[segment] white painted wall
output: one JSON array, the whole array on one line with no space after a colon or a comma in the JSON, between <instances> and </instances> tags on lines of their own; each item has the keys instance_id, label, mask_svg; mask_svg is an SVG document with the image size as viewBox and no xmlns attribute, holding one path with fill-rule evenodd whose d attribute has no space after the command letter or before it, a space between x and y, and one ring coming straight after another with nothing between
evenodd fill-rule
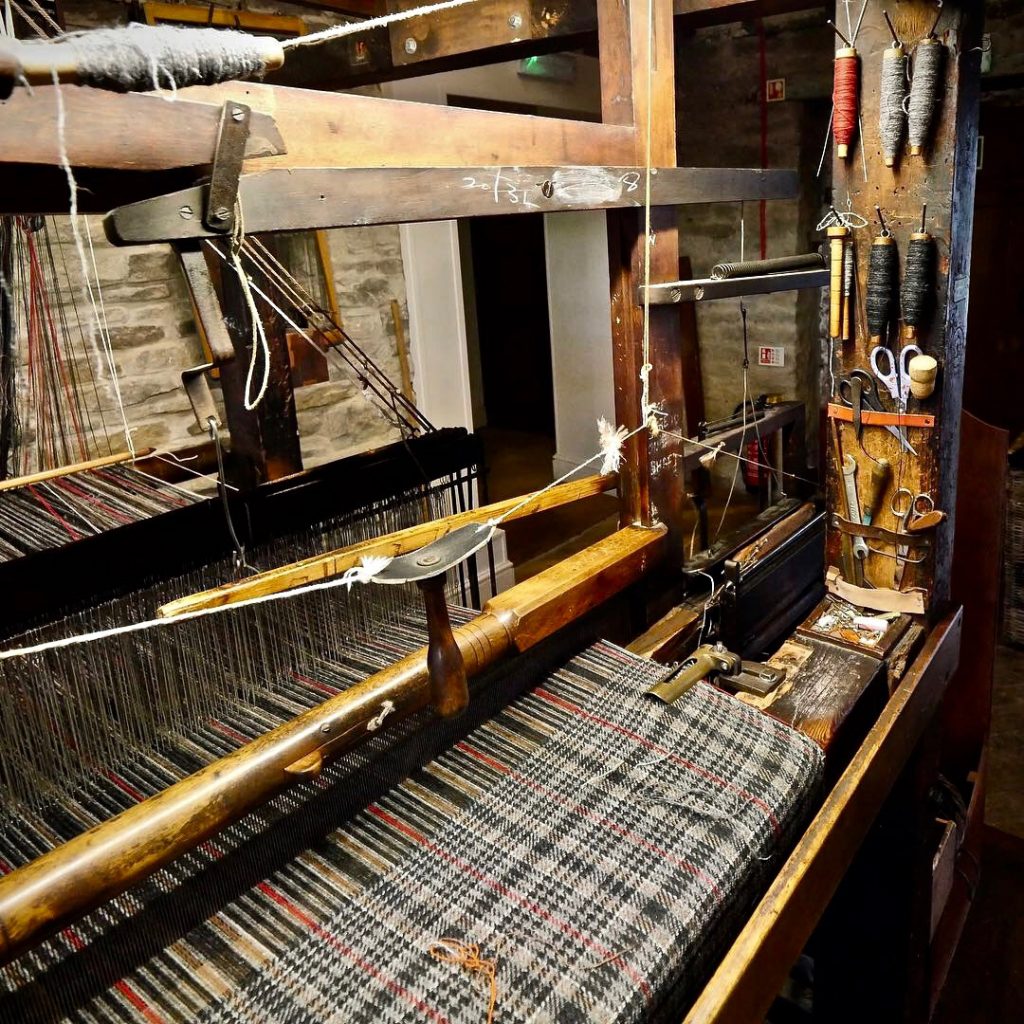
<instances>
[{"instance_id":1,"label":"white painted wall","mask_svg":"<svg viewBox=\"0 0 1024 1024\"><path fill-rule=\"evenodd\" d=\"M545 240L555 408L556 450L553 460L554 477L560 477L593 455L598 447L596 421L601 417L614 422L614 399L609 272L606 217L602 211L545 214ZM595 470L591 465L580 472L584 475Z\"/></svg>"}]
</instances>

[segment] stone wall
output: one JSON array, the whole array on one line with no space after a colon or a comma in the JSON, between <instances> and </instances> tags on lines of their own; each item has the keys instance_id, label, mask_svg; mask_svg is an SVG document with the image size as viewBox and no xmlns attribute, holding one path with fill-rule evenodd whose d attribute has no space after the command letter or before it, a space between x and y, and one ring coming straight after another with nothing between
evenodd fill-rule
<instances>
[{"instance_id":1,"label":"stone wall","mask_svg":"<svg viewBox=\"0 0 1024 1024\"><path fill-rule=\"evenodd\" d=\"M116 248L106 242L98 218L89 218L100 288L126 418L136 446L174 449L194 443L202 437L180 383L180 371L202 360L188 293L173 255L167 246ZM405 280L397 227L369 227L327 232L340 311L346 330L395 383L400 381L390 301L398 299L408 337ZM296 399L303 457L306 466L395 440L396 434L333 360L328 382L297 388ZM103 424L95 417L97 453L106 453L105 434L110 435L115 449L124 447L124 434L116 399L99 353L91 358L99 379ZM119 3L71 0L64 5L69 30L123 23L125 8ZM72 301L82 305L80 264L67 218L53 218L71 284L62 294L70 316ZM280 3L248 4L249 10L302 16L312 30L343 20L313 9ZM31 444L32 426L30 414L25 439Z\"/></svg>"}]
</instances>

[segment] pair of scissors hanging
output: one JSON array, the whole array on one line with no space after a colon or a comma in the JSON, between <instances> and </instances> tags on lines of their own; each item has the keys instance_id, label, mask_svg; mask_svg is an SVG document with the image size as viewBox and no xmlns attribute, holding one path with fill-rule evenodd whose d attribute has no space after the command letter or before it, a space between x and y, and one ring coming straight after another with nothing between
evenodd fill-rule
<instances>
[{"instance_id":1,"label":"pair of scissors hanging","mask_svg":"<svg viewBox=\"0 0 1024 1024\"><path fill-rule=\"evenodd\" d=\"M886 413L879 400L874 378L866 370L856 369L839 381L838 390L840 401L852 409L854 429L859 444L862 430L862 413L864 409L878 413ZM916 456L916 451L901 431L892 425L886 424L885 428L899 441L902 449Z\"/></svg>"}]
</instances>

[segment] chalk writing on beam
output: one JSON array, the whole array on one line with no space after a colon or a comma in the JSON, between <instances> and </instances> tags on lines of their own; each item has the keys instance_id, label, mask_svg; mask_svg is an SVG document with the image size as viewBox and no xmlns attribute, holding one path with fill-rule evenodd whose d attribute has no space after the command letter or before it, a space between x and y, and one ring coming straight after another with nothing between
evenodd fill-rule
<instances>
[{"instance_id":1,"label":"chalk writing on beam","mask_svg":"<svg viewBox=\"0 0 1024 1024\"><path fill-rule=\"evenodd\" d=\"M524 175L514 172L506 173L504 167L483 176L462 176L463 189L475 189L492 195L494 204L520 206L525 209L541 209L552 206L578 206L590 208L620 203L623 195L638 192L641 182L641 172L632 170L621 174L601 167L558 168L549 178L540 181L524 180Z\"/></svg>"}]
</instances>

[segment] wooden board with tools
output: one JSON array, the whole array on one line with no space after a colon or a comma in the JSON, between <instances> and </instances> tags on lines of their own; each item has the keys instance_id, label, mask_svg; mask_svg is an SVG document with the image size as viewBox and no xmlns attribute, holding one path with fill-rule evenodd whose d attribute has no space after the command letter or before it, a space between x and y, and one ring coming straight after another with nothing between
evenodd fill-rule
<instances>
[{"instance_id":1,"label":"wooden board with tools","mask_svg":"<svg viewBox=\"0 0 1024 1024\"><path fill-rule=\"evenodd\" d=\"M833 389L828 406L829 564L839 570L830 578L829 589L863 607L914 613L936 610L948 597L971 237L965 213L972 205L977 126L976 115L979 12L966 3L940 5L914 0L891 5L889 13L869 3L855 36L837 55L836 124L850 121L839 79L843 60L859 61L860 104L846 157L834 157L833 206L827 225L833 285L829 304Z\"/></svg>"}]
</instances>

